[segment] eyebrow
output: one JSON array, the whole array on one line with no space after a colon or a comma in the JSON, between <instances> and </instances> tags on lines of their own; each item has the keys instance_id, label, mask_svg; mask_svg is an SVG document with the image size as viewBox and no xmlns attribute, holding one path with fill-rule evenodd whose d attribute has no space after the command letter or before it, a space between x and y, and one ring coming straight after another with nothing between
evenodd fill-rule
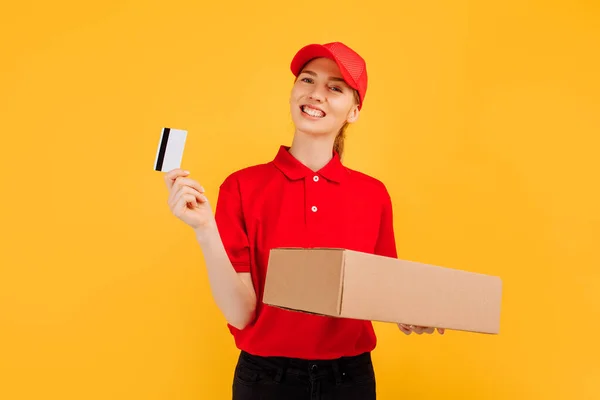
<instances>
[{"instance_id":1,"label":"eyebrow","mask_svg":"<svg viewBox=\"0 0 600 400\"><path fill-rule=\"evenodd\" d=\"M341 82L346 83L344 79L339 77L330 77L329 79L333 81L337 81ZM305 70L301 72L304 73L306 73L312 76L316 76L315 77L318 75L314 72L309 70Z\"/></svg>"}]
</instances>

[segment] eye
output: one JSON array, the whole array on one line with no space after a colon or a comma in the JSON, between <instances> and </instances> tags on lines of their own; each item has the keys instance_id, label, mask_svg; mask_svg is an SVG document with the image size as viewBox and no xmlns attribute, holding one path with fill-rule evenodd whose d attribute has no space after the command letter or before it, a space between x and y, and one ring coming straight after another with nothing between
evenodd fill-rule
<instances>
[{"instance_id":1,"label":"eye","mask_svg":"<svg viewBox=\"0 0 600 400\"><path fill-rule=\"evenodd\" d=\"M342 91L342 89L340 87L334 86L330 88L333 89L331 90L337 91L341 93Z\"/></svg>"},{"instance_id":2,"label":"eye","mask_svg":"<svg viewBox=\"0 0 600 400\"><path fill-rule=\"evenodd\" d=\"M311 83L314 81L311 78L305 77L300 80L307 83Z\"/></svg>"}]
</instances>

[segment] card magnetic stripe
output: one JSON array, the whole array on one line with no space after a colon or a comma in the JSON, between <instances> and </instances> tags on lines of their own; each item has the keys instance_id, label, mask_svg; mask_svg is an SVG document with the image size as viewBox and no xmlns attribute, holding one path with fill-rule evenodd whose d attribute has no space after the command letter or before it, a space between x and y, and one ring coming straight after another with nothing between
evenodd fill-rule
<instances>
[{"instance_id":1,"label":"card magnetic stripe","mask_svg":"<svg viewBox=\"0 0 600 400\"><path fill-rule=\"evenodd\" d=\"M163 164L168 142L170 132L170 128L164 128L158 155L155 170L160 171L162 170L162 166Z\"/></svg>"}]
</instances>

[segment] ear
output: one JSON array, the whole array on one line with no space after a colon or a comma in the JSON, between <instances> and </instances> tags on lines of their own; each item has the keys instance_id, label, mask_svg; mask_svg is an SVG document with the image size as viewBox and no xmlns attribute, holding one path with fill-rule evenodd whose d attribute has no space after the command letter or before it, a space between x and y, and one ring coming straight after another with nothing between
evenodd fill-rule
<instances>
[{"instance_id":1,"label":"ear","mask_svg":"<svg viewBox=\"0 0 600 400\"><path fill-rule=\"evenodd\" d=\"M358 105L353 105L351 109L348 114L347 121L347 122L352 123L356 122L358 120L360 113L360 109L359 111Z\"/></svg>"}]
</instances>

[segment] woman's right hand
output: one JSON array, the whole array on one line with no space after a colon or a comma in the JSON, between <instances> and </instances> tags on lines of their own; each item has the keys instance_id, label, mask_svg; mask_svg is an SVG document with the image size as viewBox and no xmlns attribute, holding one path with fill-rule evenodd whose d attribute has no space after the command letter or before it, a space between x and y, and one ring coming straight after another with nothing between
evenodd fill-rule
<instances>
[{"instance_id":1,"label":"woman's right hand","mask_svg":"<svg viewBox=\"0 0 600 400\"><path fill-rule=\"evenodd\" d=\"M197 231L210 226L214 223L214 216L203 187L197 182L188 178L189 172L179 169L175 169L166 173L164 177L169 192L168 203L171 212L177 217Z\"/></svg>"}]
</instances>

